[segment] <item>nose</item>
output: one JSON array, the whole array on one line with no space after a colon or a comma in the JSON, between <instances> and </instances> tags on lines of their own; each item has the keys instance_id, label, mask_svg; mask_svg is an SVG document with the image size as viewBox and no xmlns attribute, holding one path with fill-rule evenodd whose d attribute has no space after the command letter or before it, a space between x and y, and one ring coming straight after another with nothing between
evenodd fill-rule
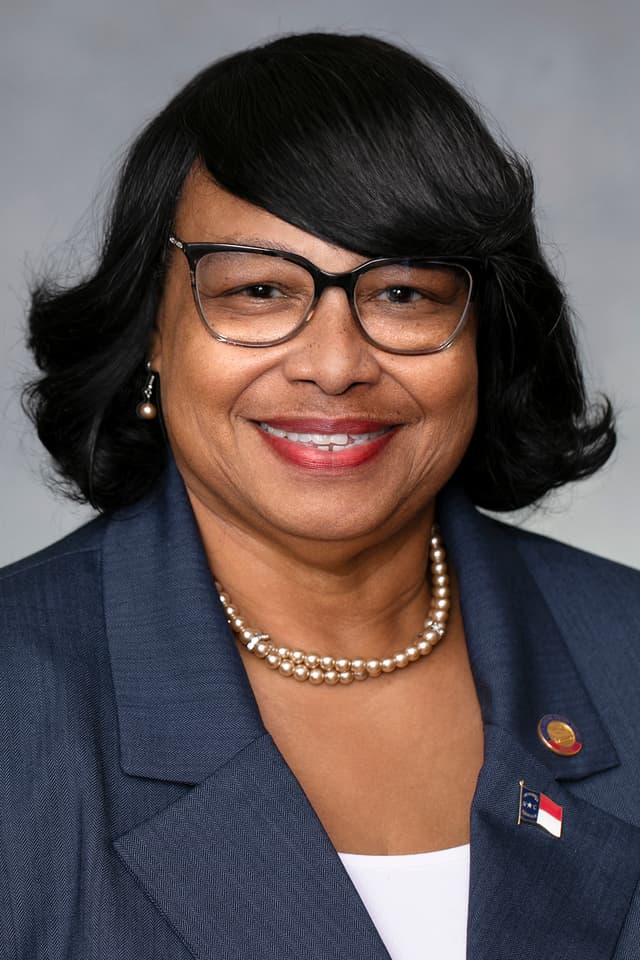
<instances>
[{"instance_id":1,"label":"nose","mask_svg":"<svg viewBox=\"0 0 640 960\"><path fill-rule=\"evenodd\" d=\"M357 384L373 384L379 379L380 371L375 349L364 339L345 291L336 287L329 287L323 291L305 327L287 346L283 367L285 375L291 382L307 382L316 384L327 395L341 395Z\"/></svg>"}]
</instances>

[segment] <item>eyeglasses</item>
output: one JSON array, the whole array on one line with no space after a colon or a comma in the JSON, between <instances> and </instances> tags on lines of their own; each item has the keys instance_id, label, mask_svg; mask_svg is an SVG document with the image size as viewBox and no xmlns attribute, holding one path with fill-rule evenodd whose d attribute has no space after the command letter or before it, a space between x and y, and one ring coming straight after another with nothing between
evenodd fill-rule
<instances>
[{"instance_id":1,"label":"eyeglasses","mask_svg":"<svg viewBox=\"0 0 640 960\"><path fill-rule=\"evenodd\" d=\"M410 258L380 258L367 261L351 271L336 273L324 272L302 256L269 248L217 243L186 243L171 235L168 242L182 251L188 260L195 303L203 323L214 339L237 346L266 347L278 345L292 339L309 321L324 289L337 286L345 291L362 336L372 345L390 353L406 355L420 355L440 352L451 345L464 327L475 294L481 266L479 261L472 257Z\"/></svg>"}]
</instances>

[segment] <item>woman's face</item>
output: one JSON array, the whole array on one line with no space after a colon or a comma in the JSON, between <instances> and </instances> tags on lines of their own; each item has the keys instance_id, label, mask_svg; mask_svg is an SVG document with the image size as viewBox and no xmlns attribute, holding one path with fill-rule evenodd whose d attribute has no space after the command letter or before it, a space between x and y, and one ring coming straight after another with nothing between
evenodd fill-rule
<instances>
[{"instance_id":1,"label":"woman's face","mask_svg":"<svg viewBox=\"0 0 640 960\"><path fill-rule=\"evenodd\" d=\"M319 540L373 540L389 536L432 508L434 497L459 464L473 432L478 408L474 317L449 349L427 356L394 356L368 344L359 332L344 291L336 287L325 290L308 325L291 341L269 348L234 346L216 341L204 327L193 301L187 260L177 249L171 257L150 361L160 375L163 414L173 452L192 498L215 518L238 525L251 534ZM282 249L302 255L326 271L342 273L368 259L320 239L220 189L198 169L188 178L177 213L176 236L187 242L227 242ZM337 436L333 449L318 449Z\"/></svg>"}]
</instances>

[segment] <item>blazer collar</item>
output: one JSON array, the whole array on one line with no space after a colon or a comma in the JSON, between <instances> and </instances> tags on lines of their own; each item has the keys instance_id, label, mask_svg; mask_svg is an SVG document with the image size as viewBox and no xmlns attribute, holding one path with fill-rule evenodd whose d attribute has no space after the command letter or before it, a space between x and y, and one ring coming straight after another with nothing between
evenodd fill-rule
<instances>
[{"instance_id":1,"label":"blazer collar","mask_svg":"<svg viewBox=\"0 0 640 960\"><path fill-rule=\"evenodd\" d=\"M571 658L564 638L542 593L519 551L514 530L479 513L457 485L452 484L441 495L438 514L444 540L459 578L461 603L470 660L485 724L493 724L504 728L525 749L547 766L556 779L576 780L619 764L618 757ZM578 729L584 748L574 756L552 754L537 735L538 721L547 714L565 715Z\"/></svg>"},{"instance_id":2,"label":"blazer collar","mask_svg":"<svg viewBox=\"0 0 640 960\"><path fill-rule=\"evenodd\" d=\"M177 469L172 462L160 487L148 499L114 516L106 531L103 552L103 576L106 624L120 732L120 759L123 770L132 775L189 783L198 783L235 753L262 735L265 731L240 658L232 638L209 570L189 501Z\"/></svg>"}]
</instances>

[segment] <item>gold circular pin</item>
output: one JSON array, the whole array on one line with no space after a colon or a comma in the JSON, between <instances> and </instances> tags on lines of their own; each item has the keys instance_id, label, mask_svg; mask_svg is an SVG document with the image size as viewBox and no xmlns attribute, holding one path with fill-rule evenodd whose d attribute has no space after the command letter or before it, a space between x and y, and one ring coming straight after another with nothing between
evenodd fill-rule
<instances>
[{"instance_id":1,"label":"gold circular pin","mask_svg":"<svg viewBox=\"0 0 640 960\"><path fill-rule=\"evenodd\" d=\"M580 752L583 746L577 730L574 725L565 718L558 715L544 715L538 723L537 731L542 743L555 754L565 756L573 756Z\"/></svg>"}]
</instances>

